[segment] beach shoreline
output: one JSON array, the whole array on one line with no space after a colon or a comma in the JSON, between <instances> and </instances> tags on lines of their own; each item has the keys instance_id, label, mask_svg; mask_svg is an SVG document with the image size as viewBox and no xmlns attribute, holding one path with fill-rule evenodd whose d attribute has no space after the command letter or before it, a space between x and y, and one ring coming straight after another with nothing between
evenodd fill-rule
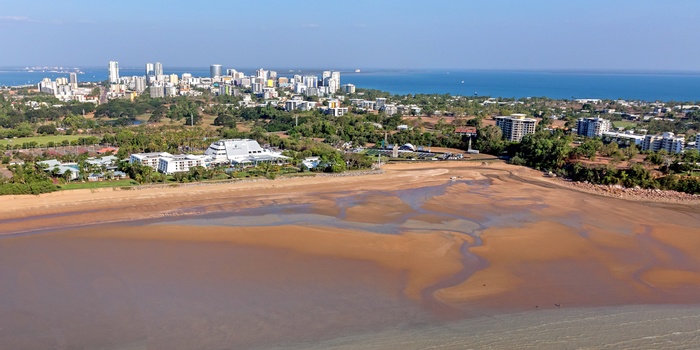
<instances>
[{"instance_id":1,"label":"beach shoreline","mask_svg":"<svg viewBox=\"0 0 700 350\"><path fill-rule=\"evenodd\" d=\"M31 196L13 196L0 211L0 250L4 264L0 277L9 282L0 288L11 310L18 305L33 311L37 301L24 295L45 295L37 281L51 280L65 292L61 297L46 296L42 303L77 303L78 287L101 292L104 277L131 292L113 297L145 308L168 307L143 290L169 290L172 285L197 286L223 304L242 302L227 291L241 287L241 281L264 287L243 293L250 298L308 285L311 295L328 290L328 309L336 308L333 294L343 295L342 307L364 302L350 297L346 290L358 288L380 299L401 304L418 317L448 321L483 316L542 310L630 305L700 304L700 228L700 207L693 204L633 201L584 192L534 170L500 163L439 162L389 165L382 174L339 177L311 177L135 190L79 190ZM217 308L187 294L171 301L194 308ZM389 313L388 319L376 314L377 324L385 325L407 316ZM306 291L295 296L304 306ZM274 292L265 289L275 280ZM17 324L6 318L7 327Z\"/></svg>"},{"instance_id":2,"label":"beach shoreline","mask_svg":"<svg viewBox=\"0 0 700 350\"><path fill-rule=\"evenodd\" d=\"M141 210L130 212L131 216L121 215L96 220L97 216L90 216L83 224L118 222L173 215L185 215L166 211L206 203L207 195L212 202L229 197L235 199L253 197L261 198L261 205L266 205L265 199L274 200L291 197L299 193L321 193L336 190L371 190L375 189L391 188L407 187L419 185L425 181L445 182L453 180L459 175L447 175L464 170L478 173L477 177L486 175L491 177L508 176L524 182L546 186L556 186L561 189L630 200L675 204L700 205L700 196L672 193L665 195L667 191L654 191L575 183L543 177L540 172L527 168L498 163L481 164L466 162L450 162L446 163L410 163L385 165L385 172L358 173L351 176L333 177L318 176L314 177L245 180L240 182L183 184L128 189L114 188L86 189L56 192L38 195L25 195L3 196L6 204L0 208L0 221L29 219L49 215L56 215L141 206ZM403 173L414 171L410 177Z\"/></svg>"}]
</instances>

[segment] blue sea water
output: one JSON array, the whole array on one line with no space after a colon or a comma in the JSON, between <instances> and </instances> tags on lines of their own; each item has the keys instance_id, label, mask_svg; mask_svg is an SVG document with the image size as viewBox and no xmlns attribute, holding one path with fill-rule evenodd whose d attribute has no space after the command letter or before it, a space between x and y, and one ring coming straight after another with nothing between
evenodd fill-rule
<instances>
[{"instance_id":1,"label":"blue sea water","mask_svg":"<svg viewBox=\"0 0 700 350\"><path fill-rule=\"evenodd\" d=\"M341 72L341 84L351 83L360 88L367 88L388 91L394 94L446 94L468 96L485 96L511 98L544 97L559 99L588 98L658 101L700 101L700 72L658 72L566 71L515 71L493 70L373 70L356 73L351 70ZM29 72L14 68L0 69L0 86L14 86L38 83L43 78L67 77L68 73ZM78 77L79 81L90 82L107 80L107 68L85 68ZM194 76L208 76L209 72L208 67L185 67L168 69L166 66L165 74L175 74L190 73ZM299 70L277 69L279 76L290 76L294 74L313 74L320 75L320 70ZM144 75L144 68L121 68L120 76ZM244 70L248 74L254 73L254 69Z\"/></svg>"}]
</instances>

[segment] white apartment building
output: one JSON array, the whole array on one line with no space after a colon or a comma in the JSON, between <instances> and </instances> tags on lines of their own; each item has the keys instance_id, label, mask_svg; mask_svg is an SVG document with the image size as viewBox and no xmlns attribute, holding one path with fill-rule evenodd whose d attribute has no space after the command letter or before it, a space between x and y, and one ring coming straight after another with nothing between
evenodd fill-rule
<instances>
[{"instance_id":1,"label":"white apartment building","mask_svg":"<svg viewBox=\"0 0 700 350\"><path fill-rule=\"evenodd\" d=\"M161 62L156 62L154 66L154 75L157 76L163 75L163 66Z\"/></svg>"},{"instance_id":2,"label":"white apartment building","mask_svg":"<svg viewBox=\"0 0 700 350\"><path fill-rule=\"evenodd\" d=\"M132 78L134 89L135 92L141 93L145 91L146 87L146 77L144 76L135 76Z\"/></svg>"},{"instance_id":3,"label":"white apartment building","mask_svg":"<svg viewBox=\"0 0 700 350\"><path fill-rule=\"evenodd\" d=\"M700 150L700 133L696 135L695 143L696 149Z\"/></svg>"},{"instance_id":4,"label":"white apartment building","mask_svg":"<svg viewBox=\"0 0 700 350\"><path fill-rule=\"evenodd\" d=\"M398 109L396 105L394 104L386 104L379 110L383 110L387 115L391 116L397 113L398 113Z\"/></svg>"},{"instance_id":5,"label":"white apartment building","mask_svg":"<svg viewBox=\"0 0 700 350\"><path fill-rule=\"evenodd\" d=\"M153 168L154 170L158 170L159 162L160 158L165 157L173 158L173 156L166 152L152 152L150 153L139 153L131 154L129 161L132 165L136 163Z\"/></svg>"},{"instance_id":6,"label":"white apartment building","mask_svg":"<svg viewBox=\"0 0 700 350\"><path fill-rule=\"evenodd\" d=\"M109 61L108 67L109 75L109 83L114 84L118 84L119 82L119 69L118 62L114 61Z\"/></svg>"},{"instance_id":7,"label":"white apartment building","mask_svg":"<svg viewBox=\"0 0 700 350\"><path fill-rule=\"evenodd\" d=\"M153 98L161 98L165 97L165 85L163 82L157 81L150 87L150 97Z\"/></svg>"},{"instance_id":8,"label":"white apartment building","mask_svg":"<svg viewBox=\"0 0 700 350\"><path fill-rule=\"evenodd\" d=\"M676 136L671 132L667 132L660 135L646 135L642 144L642 151L655 151L665 150L670 153L679 153L683 152L685 145L685 139L682 135Z\"/></svg>"},{"instance_id":9,"label":"white apartment building","mask_svg":"<svg viewBox=\"0 0 700 350\"><path fill-rule=\"evenodd\" d=\"M603 133L610 131L611 125L611 121L597 117L595 118L584 118L578 119L577 124L577 134L588 137L599 137L603 135Z\"/></svg>"},{"instance_id":10,"label":"white apartment building","mask_svg":"<svg viewBox=\"0 0 700 350\"><path fill-rule=\"evenodd\" d=\"M171 174L179 172L188 172L191 168L198 167L206 167L208 157L200 155L185 155L181 155L166 157L168 156L159 157L158 160L157 171L158 171L164 174Z\"/></svg>"},{"instance_id":11,"label":"white apartment building","mask_svg":"<svg viewBox=\"0 0 700 350\"><path fill-rule=\"evenodd\" d=\"M523 114L514 114L510 116L500 116L496 117L496 125L501 128L505 139L512 142L520 142L525 135L535 133L536 119L532 118L528 118Z\"/></svg>"}]
</instances>

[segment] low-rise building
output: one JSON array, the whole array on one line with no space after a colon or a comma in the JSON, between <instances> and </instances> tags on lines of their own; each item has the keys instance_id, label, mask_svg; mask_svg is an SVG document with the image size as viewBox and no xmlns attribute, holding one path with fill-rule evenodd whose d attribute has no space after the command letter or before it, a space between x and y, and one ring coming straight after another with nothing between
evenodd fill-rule
<instances>
[{"instance_id":1,"label":"low-rise building","mask_svg":"<svg viewBox=\"0 0 700 350\"><path fill-rule=\"evenodd\" d=\"M620 144L622 143L630 145L634 144L641 147L644 143L645 135L642 135L627 133L609 132L603 132L602 137L606 143L607 141L614 142Z\"/></svg>"},{"instance_id":2,"label":"low-rise building","mask_svg":"<svg viewBox=\"0 0 700 350\"><path fill-rule=\"evenodd\" d=\"M471 126L468 126L464 127L456 127L455 129L455 133L461 136L474 137L477 135L477 131L476 127Z\"/></svg>"},{"instance_id":3,"label":"low-rise building","mask_svg":"<svg viewBox=\"0 0 700 350\"><path fill-rule=\"evenodd\" d=\"M642 144L642 151L655 151L665 150L670 153L679 153L683 152L685 145L685 138L681 135L676 136L671 132L667 132L660 135L646 135Z\"/></svg>"},{"instance_id":4,"label":"low-rise building","mask_svg":"<svg viewBox=\"0 0 700 350\"><path fill-rule=\"evenodd\" d=\"M150 153L139 153L131 154L129 161L131 164L135 164L135 163L150 167L157 171L159 164L159 159L162 157L174 157L170 153L164 152L152 152Z\"/></svg>"},{"instance_id":5,"label":"low-rise building","mask_svg":"<svg viewBox=\"0 0 700 350\"><path fill-rule=\"evenodd\" d=\"M261 147L257 141L249 139L228 139L217 141L211 144L204 154L211 158L211 164L231 164L235 165L248 164L256 164L262 162L286 162L289 158L273 150Z\"/></svg>"},{"instance_id":6,"label":"low-rise building","mask_svg":"<svg viewBox=\"0 0 700 350\"><path fill-rule=\"evenodd\" d=\"M204 167L208 166L207 161L208 157L201 155L187 155L183 154L169 157L166 156L160 157L159 156L157 170L164 174L171 174L179 172L186 172L195 167Z\"/></svg>"},{"instance_id":7,"label":"low-rise building","mask_svg":"<svg viewBox=\"0 0 700 350\"><path fill-rule=\"evenodd\" d=\"M46 171L53 174L63 177L68 176L67 180L71 181L76 179L80 176L79 167L77 163L64 163L56 159L49 160L36 162ZM69 175L64 175L67 171Z\"/></svg>"}]
</instances>

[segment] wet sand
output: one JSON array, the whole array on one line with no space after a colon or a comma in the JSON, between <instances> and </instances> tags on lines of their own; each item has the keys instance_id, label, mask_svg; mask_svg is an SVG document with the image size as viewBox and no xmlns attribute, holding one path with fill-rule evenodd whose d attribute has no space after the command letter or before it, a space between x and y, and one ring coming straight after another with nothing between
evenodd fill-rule
<instances>
[{"instance_id":1,"label":"wet sand","mask_svg":"<svg viewBox=\"0 0 700 350\"><path fill-rule=\"evenodd\" d=\"M126 348L189 348L199 345L244 347L262 347L308 341L313 342L404 327L410 329L447 324L482 316L588 307L653 304L700 304L700 207L692 205L633 202L578 192L528 169L500 164L484 166L461 163L388 165L384 174L336 178L309 178L132 191L74 191L30 197L16 196L0 208L0 287L0 346L36 348L54 345Z\"/></svg>"}]
</instances>

